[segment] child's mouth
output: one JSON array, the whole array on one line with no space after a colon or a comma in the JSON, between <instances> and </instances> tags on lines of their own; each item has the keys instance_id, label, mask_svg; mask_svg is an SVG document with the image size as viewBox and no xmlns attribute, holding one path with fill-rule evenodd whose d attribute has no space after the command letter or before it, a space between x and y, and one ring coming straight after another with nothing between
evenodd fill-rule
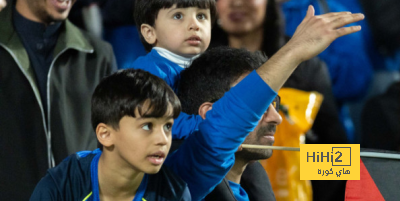
<instances>
[{"instance_id":1,"label":"child's mouth","mask_svg":"<svg viewBox=\"0 0 400 201\"><path fill-rule=\"evenodd\" d=\"M162 152L157 152L157 153L150 155L147 157L150 162L154 165L162 165L164 161L165 157L165 154Z\"/></svg>"},{"instance_id":2,"label":"child's mouth","mask_svg":"<svg viewBox=\"0 0 400 201\"><path fill-rule=\"evenodd\" d=\"M201 38L197 36L192 36L186 40L189 44L190 45L194 46L198 46L201 42Z\"/></svg>"}]
</instances>

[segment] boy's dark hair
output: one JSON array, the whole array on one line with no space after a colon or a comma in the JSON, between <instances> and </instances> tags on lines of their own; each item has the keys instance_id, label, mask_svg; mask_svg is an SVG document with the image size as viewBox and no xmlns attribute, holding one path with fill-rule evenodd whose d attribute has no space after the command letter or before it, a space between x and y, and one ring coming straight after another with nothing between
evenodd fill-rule
<instances>
[{"instance_id":1,"label":"boy's dark hair","mask_svg":"<svg viewBox=\"0 0 400 201\"><path fill-rule=\"evenodd\" d=\"M140 36L141 41L145 48L148 52L152 50L152 45L148 44L145 40L141 33L141 24L148 24L154 27L157 17L159 10L171 8L175 3L178 9L179 8L196 7L204 9L210 9L211 19L211 23L215 22L216 16L216 9L215 0L136 0L134 8L134 18L136 26Z\"/></svg>"},{"instance_id":2,"label":"boy's dark hair","mask_svg":"<svg viewBox=\"0 0 400 201\"><path fill-rule=\"evenodd\" d=\"M98 123L104 123L111 126L115 129L119 129L119 121L125 116L135 117L135 110L137 109L139 114L143 117L153 117L157 118L166 115L169 107L172 106L172 117L177 118L181 110L181 106L179 100L171 88L161 79L143 70L128 69L126 70L121 70L103 79L96 88L92 97L91 107L92 109L91 116L92 125L95 131Z\"/></svg>"},{"instance_id":3,"label":"boy's dark hair","mask_svg":"<svg viewBox=\"0 0 400 201\"><path fill-rule=\"evenodd\" d=\"M190 67L182 71L179 85L178 96L182 104L182 111L189 114L198 114L198 110L201 104L205 102L214 102L221 98L231 87L231 86L239 77L256 69L266 62L267 58L265 55L260 52L253 53L243 49L237 49L221 46L206 51L201 56L194 60Z\"/></svg>"}]
</instances>

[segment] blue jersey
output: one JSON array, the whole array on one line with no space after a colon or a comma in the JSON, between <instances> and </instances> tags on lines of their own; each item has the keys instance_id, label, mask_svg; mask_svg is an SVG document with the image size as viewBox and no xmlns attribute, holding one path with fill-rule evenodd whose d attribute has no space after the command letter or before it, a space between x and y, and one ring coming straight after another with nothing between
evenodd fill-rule
<instances>
[{"instance_id":1,"label":"blue jersey","mask_svg":"<svg viewBox=\"0 0 400 201\"><path fill-rule=\"evenodd\" d=\"M182 71L184 69L177 64L163 57L154 49L146 55L139 58L133 63L133 68L145 70L158 77L164 80L173 90L176 94L178 91L178 86L180 78L180 74ZM177 119L176 118L172 130L172 139L183 139L194 132L198 127L203 120L199 115L189 115L183 112L182 111Z\"/></svg>"},{"instance_id":2,"label":"blue jersey","mask_svg":"<svg viewBox=\"0 0 400 201\"><path fill-rule=\"evenodd\" d=\"M147 54L147 55L139 57L133 64L133 68L136 69L140 69L145 70L158 77L162 79L172 88L175 93L177 93L178 87L178 82L180 79L180 74L183 69L182 67L181 67L177 64L163 57L154 49L152 49L152 51Z\"/></svg>"}]
</instances>

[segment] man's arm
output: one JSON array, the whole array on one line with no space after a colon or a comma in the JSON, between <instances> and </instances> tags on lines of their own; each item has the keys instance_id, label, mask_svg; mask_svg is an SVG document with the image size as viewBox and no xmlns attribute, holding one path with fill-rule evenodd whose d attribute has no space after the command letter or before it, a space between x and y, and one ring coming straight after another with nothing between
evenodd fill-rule
<instances>
[{"instance_id":1,"label":"man's arm","mask_svg":"<svg viewBox=\"0 0 400 201\"><path fill-rule=\"evenodd\" d=\"M199 130L188 136L178 150L168 156L165 163L168 167L182 178L188 185L193 200L200 200L213 190L215 186L221 182L234 163L234 154L247 135L257 126L259 120L265 112L272 101L275 98L276 94L259 76L256 72L252 72L238 84L229 91L219 100L212 105L213 109L207 112L205 120L199 125Z\"/></svg>"},{"instance_id":2,"label":"man's arm","mask_svg":"<svg viewBox=\"0 0 400 201\"><path fill-rule=\"evenodd\" d=\"M278 91L298 65L302 62L312 58L320 53L328 47L333 41L339 37L353 33L361 30L361 26L342 27L348 24L364 19L364 15L360 14L352 14L349 12L330 13L318 16L314 16L314 8L309 6L307 14L301 23L297 28L293 36L286 45L285 45L263 65L257 69L257 72L260 76L273 90Z\"/></svg>"}]
</instances>

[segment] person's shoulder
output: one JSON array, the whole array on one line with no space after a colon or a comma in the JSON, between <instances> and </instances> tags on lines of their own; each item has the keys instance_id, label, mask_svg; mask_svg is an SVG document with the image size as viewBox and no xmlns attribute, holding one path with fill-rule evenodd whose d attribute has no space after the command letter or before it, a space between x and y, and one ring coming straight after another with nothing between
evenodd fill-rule
<instances>
[{"instance_id":1,"label":"person's shoulder","mask_svg":"<svg viewBox=\"0 0 400 201\"><path fill-rule=\"evenodd\" d=\"M167 167L168 166L163 165L159 172L157 174L149 175L148 185L144 197L148 200L157 200L161 197L166 200L190 200L190 192L189 194L187 183Z\"/></svg>"},{"instance_id":2,"label":"person's shoulder","mask_svg":"<svg viewBox=\"0 0 400 201\"><path fill-rule=\"evenodd\" d=\"M147 71L158 76L165 74L165 76L169 75L174 70L171 70L179 67L178 65L159 55L156 50L153 49L152 51L147 54L136 59L134 63L133 64L132 68L138 69L142 69ZM162 75L161 78L163 78Z\"/></svg>"},{"instance_id":3,"label":"person's shoulder","mask_svg":"<svg viewBox=\"0 0 400 201\"><path fill-rule=\"evenodd\" d=\"M62 161L60 164L53 168L48 170L46 176L42 178L36 187L32 195L31 200L58 200L58 198L72 198L69 200L81 200L87 196L91 191L91 174L90 167L92 160L96 154L96 152L89 151L85 152L80 152L71 155Z\"/></svg>"},{"instance_id":4,"label":"person's shoulder","mask_svg":"<svg viewBox=\"0 0 400 201\"><path fill-rule=\"evenodd\" d=\"M79 29L82 33L82 34L85 38L93 47L95 51L107 54L111 52L113 53L111 44L104 40L84 30L80 29Z\"/></svg>"},{"instance_id":5,"label":"person's shoulder","mask_svg":"<svg viewBox=\"0 0 400 201\"><path fill-rule=\"evenodd\" d=\"M73 35L74 39L79 41L79 43L87 43L94 48L94 53L97 54L102 53L108 55L111 53L113 54L112 48L111 44L110 44L101 38L95 35L90 33L87 31L82 29L74 24L68 20L67 19L64 23L64 27L63 32L66 32L69 36Z\"/></svg>"},{"instance_id":6,"label":"person's shoulder","mask_svg":"<svg viewBox=\"0 0 400 201\"><path fill-rule=\"evenodd\" d=\"M176 65L176 66L178 65L169 60L163 57L154 49L153 49L145 55L137 58L137 60L133 63L137 65L140 64L149 64L157 66L169 66Z\"/></svg>"}]
</instances>

